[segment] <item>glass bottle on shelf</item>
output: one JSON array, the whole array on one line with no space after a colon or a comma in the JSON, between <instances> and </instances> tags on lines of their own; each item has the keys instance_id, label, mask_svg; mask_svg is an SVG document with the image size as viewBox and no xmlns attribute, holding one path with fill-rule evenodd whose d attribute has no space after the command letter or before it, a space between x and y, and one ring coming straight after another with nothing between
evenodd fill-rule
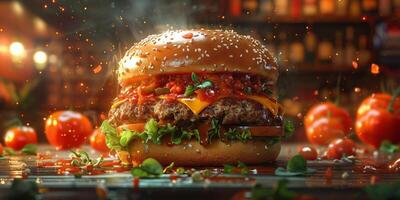
<instances>
[{"instance_id":1,"label":"glass bottle on shelf","mask_svg":"<svg viewBox=\"0 0 400 200\"><path fill-rule=\"evenodd\" d=\"M303 3L303 15L306 16L312 16L316 15L318 10L317 5L317 0L304 0Z\"/></svg>"},{"instance_id":2,"label":"glass bottle on shelf","mask_svg":"<svg viewBox=\"0 0 400 200\"><path fill-rule=\"evenodd\" d=\"M291 2L291 4L290 8L291 6L290 12L292 13L290 13L292 17L299 17L301 14L301 9L302 7L301 3L302 5L302 0L293 0Z\"/></svg>"},{"instance_id":3,"label":"glass bottle on shelf","mask_svg":"<svg viewBox=\"0 0 400 200\"><path fill-rule=\"evenodd\" d=\"M304 60L305 55L304 54L304 46L302 42L298 39L297 39L293 41L290 46L289 56L289 60L290 62L295 64L302 63Z\"/></svg>"},{"instance_id":4,"label":"glass bottle on shelf","mask_svg":"<svg viewBox=\"0 0 400 200\"><path fill-rule=\"evenodd\" d=\"M351 0L350 3L349 12L350 16L355 17L360 16L361 11L360 4L359 0Z\"/></svg>"},{"instance_id":5,"label":"glass bottle on shelf","mask_svg":"<svg viewBox=\"0 0 400 200\"><path fill-rule=\"evenodd\" d=\"M287 36L285 32L280 32L279 35L279 44L277 49L277 53L276 56L278 57L278 61L282 64L286 64L288 61L288 49Z\"/></svg>"},{"instance_id":6,"label":"glass bottle on shelf","mask_svg":"<svg viewBox=\"0 0 400 200\"><path fill-rule=\"evenodd\" d=\"M262 0L260 3L260 13L265 16L269 16L273 15L273 4L272 0Z\"/></svg>"},{"instance_id":7,"label":"glass bottle on shelf","mask_svg":"<svg viewBox=\"0 0 400 200\"><path fill-rule=\"evenodd\" d=\"M332 42L327 39L323 39L319 42L318 47L318 59L321 64L331 64L332 62L333 49L333 45Z\"/></svg>"},{"instance_id":8,"label":"glass bottle on shelf","mask_svg":"<svg viewBox=\"0 0 400 200\"><path fill-rule=\"evenodd\" d=\"M378 4L377 0L362 0L362 10L364 14L371 14L376 13L378 8Z\"/></svg>"},{"instance_id":9,"label":"glass bottle on shelf","mask_svg":"<svg viewBox=\"0 0 400 200\"><path fill-rule=\"evenodd\" d=\"M331 15L335 13L335 8L336 10L335 0L320 0L319 3L319 10L321 15Z\"/></svg>"},{"instance_id":10,"label":"glass bottle on shelf","mask_svg":"<svg viewBox=\"0 0 400 200\"><path fill-rule=\"evenodd\" d=\"M351 27L347 27L346 30L346 36L345 55L345 65L351 65L353 61L357 61L355 59L355 48L353 43L354 35L354 29Z\"/></svg>"},{"instance_id":11,"label":"glass bottle on shelf","mask_svg":"<svg viewBox=\"0 0 400 200\"><path fill-rule=\"evenodd\" d=\"M305 47L305 59L306 63L314 63L314 62L316 58L316 54L317 40L315 34L312 32L307 32L304 39Z\"/></svg>"},{"instance_id":12,"label":"glass bottle on shelf","mask_svg":"<svg viewBox=\"0 0 400 200\"><path fill-rule=\"evenodd\" d=\"M343 66L344 62L344 56L343 43L342 39L343 40L342 32L338 31L336 32L335 41L335 53L333 59L333 64L337 66Z\"/></svg>"},{"instance_id":13,"label":"glass bottle on shelf","mask_svg":"<svg viewBox=\"0 0 400 200\"><path fill-rule=\"evenodd\" d=\"M275 10L275 14L279 16L283 16L288 14L288 7L289 3L288 0L274 0Z\"/></svg>"},{"instance_id":14,"label":"glass bottle on shelf","mask_svg":"<svg viewBox=\"0 0 400 200\"><path fill-rule=\"evenodd\" d=\"M348 2L349 4L348 0L339 0L341 1L337 1L337 12L336 12L338 16L343 16L347 15L348 11Z\"/></svg>"},{"instance_id":15,"label":"glass bottle on shelf","mask_svg":"<svg viewBox=\"0 0 400 200\"><path fill-rule=\"evenodd\" d=\"M384 16L389 16L391 13L392 6L391 4L391 0L380 0L379 3L379 15Z\"/></svg>"},{"instance_id":16,"label":"glass bottle on shelf","mask_svg":"<svg viewBox=\"0 0 400 200\"><path fill-rule=\"evenodd\" d=\"M243 0L242 2L242 6L243 14L248 15L254 15L258 14L259 3L258 0Z\"/></svg>"},{"instance_id":17,"label":"glass bottle on shelf","mask_svg":"<svg viewBox=\"0 0 400 200\"><path fill-rule=\"evenodd\" d=\"M364 66L366 66L368 63L370 59L370 52L367 48L367 44L368 40L366 35L363 35L359 36L359 52L358 50L359 65Z\"/></svg>"},{"instance_id":18,"label":"glass bottle on shelf","mask_svg":"<svg viewBox=\"0 0 400 200\"><path fill-rule=\"evenodd\" d=\"M242 11L241 4L241 0L230 0L230 15L232 16L236 16L234 17L240 16Z\"/></svg>"}]
</instances>

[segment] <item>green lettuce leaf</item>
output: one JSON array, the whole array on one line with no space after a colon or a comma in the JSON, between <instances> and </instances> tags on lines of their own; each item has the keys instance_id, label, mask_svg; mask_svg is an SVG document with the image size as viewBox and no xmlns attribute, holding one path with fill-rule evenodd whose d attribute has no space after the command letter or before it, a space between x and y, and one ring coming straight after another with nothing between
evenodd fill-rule
<instances>
[{"instance_id":1,"label":"green lettuce leaf","mask_svg":"<svg viewBox=\"0 0 400 200\"><path fill-rule=\"evenodd\" d=\"M100 128L103 133L105 134L106 138L106 144L108 148L115 150L121 150L122 148L122 146L120 144L120 139L119 139L117 130L106 120L104 120Z\"/></svg>"}]
</instances>

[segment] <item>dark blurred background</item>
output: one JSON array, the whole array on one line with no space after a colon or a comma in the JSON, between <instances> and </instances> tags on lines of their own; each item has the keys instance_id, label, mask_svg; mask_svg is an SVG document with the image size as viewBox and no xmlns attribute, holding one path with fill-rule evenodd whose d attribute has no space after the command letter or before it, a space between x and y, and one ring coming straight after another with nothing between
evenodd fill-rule
<instances>
[{"instance_id":1,"label":"dark blurred background","mask_svg":"<svg viewBox=\"0 0 400 200\"><path fill-rule=\"evenodd\" d=\"M285 106L287 117L294 119L299 126L309 107L319 101L338 101L341 105L346 107L353 113L362 99L373 92L390 91L400 83L400 0L204 0L100 0L45 0L41 1L28 0L24 1L0 1L0 130L2 134L9 125L19 122L35 127L41 140L44 140L43 127L44 121L49 114L57 110L71 109L86 113L97 126L106 116L112 100L119 89L113 71L124 52L135 42L149 35L170 29L191 28L210 28L233 29L241 33L253 36L264 42L276 58L280 65L279 92L279 101ZM297 139L303 140L302 129L298 129Z\"/></svg>"}]
</instances>

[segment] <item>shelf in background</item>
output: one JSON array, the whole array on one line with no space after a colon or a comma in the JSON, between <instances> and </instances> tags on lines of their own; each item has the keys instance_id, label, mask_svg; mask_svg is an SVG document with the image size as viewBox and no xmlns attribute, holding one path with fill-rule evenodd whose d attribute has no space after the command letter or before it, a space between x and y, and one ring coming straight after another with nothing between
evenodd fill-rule
<instances>
[{"instance_id":1,"label":"shelf in background","mask_svg":"<svg viewBox=\"0 0 400 200\"><path fill-rule=\"evenodd\" d=\"M376 21L378 18L371 16L361 16L357 17L353 16L301 16L297 17L289 16L264 16L258 15L260 16L240 16L236 17L232 16L226 16L222 19L221 17L212 19L205 17L198 17L198 21L206 23L234 23L232 24L240 23L259 23L280 24L278 23L287 24L320 24L324 23L345 24L368 24Z\"/></svg>"},{"instance_id":2,"label":"shelf in background","mask_svg":"<svg viewBox=\"0 0 400 200\"><path fill-rule=\"evenodd\" d=\"M352 68L350 65L344 65L324 64L308 64L302 63L304 64L291 64L280 68L280 72L285 73L308 73L312 72L325 73L337 72L337 73L341 72L348 73L353 72L351 73L356 73L362 71L363 71L364 67L361 67L357 69Z\"/></svg>"}]
</instances>

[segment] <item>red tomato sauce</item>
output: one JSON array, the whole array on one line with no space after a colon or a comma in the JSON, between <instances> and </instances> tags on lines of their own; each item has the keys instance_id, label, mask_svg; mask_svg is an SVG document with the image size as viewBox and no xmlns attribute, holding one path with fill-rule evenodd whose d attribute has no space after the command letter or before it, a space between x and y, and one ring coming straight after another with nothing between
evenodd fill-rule
<instances>
[{"instance_id":1,"label":"red tomato sauce","mask_svg":"<svg viewBox=\"0 0 400 200\"><path fill-rule=\"evenodd\" d=\"M202 100L212 101L222 95L231 96L242 96L247 94L263 96L270 96L273 89L273 82L269 81L262 77L256 75L240 73L211 73L213 74L204 73L202 74L196 74L199 83L202 83L207 80L212 82L212 86L201 89L197 88L194 92L196 96ZM161 75L145 79L138 80L124 89L117 98L116 101L127 99L130 102L136 104L140 104L151 101L155 101L160 94L157 93L157 89L163 88L170 91L162 95L167 99L173 100L184 95L187 86L195 86L196 84L192 79L192 74L173 74L171 75Z\"/></svg>"}]
</instances>

